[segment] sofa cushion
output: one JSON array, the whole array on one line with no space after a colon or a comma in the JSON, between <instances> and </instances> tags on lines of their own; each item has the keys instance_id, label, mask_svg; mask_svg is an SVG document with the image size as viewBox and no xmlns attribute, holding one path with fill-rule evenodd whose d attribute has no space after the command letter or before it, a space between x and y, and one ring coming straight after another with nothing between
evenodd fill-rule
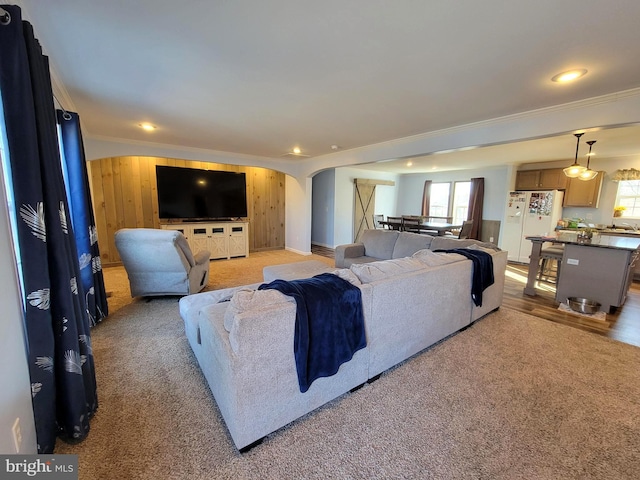
<instances>
[{"instance_id":1,"label":"sofa cushion","mask_svg":"<svg viewBox=\"0 0 640 480\"><path fill-rule=\"evenodd\" d=\"M396 241L391 258L409 257L418 250L429 248L434 237L430 235L405 232L401 232Z\"/></svg>"},{"instance_id":2,"label":"sofa cushion","mask_svg":"<svg viewBox=\"0 0 640 480\"><path fill-rule=\"evenodd\" d=\"M346 258L343 263L344 268L350 268L351 265L356 264L360 264L380 261L381 259L366 256L362 256L360 257Z\"/></svg>"},{"instance_id":3,"label":"sofa cushion","mask_svg":"<svg viewBox=\"0 0 640 480\"><path fill-rule=\"evenodd\" d=\"M398 231L368 229L363 232L360 241L365 245L365 255L379 259L388 259L392 258L394 246L398 237L399 233Z\"/></svg>"},{"instance_id":4,"label":"sofa cushion","mask_svg":"<svg viewBox=\"0 0 640 480\"><path fill-rule=\"evenodd\" d=\"M387 278L391 276L403 274L425 268L424 264L415 259L409 258L399 258L363 264L355 264L350 267L354 274L359 278L362 283L368 283Z\"/></svg>"},{"instance_id":5,"label":"sofa cushion","mask_svg":"<svg viewBox=\"0 0 640 480\"><path fill-rule=\"evenodd\" d=\"M425 265L431 267L462 261L466 258L462 256L454 253L435 252L429 249L425 249L417 251L411 257L418 260Z\"/></svg>"},{"instance_id":6,"label":"sofa cushion","mask_svg":"<svg viewBox=\"0 0 640 480\"><path fill-rule=\"evenodd\" d=\"M287 303L295 303L295 299L285 295L276 290L268 289L270 290L240 290L234 294L230 301L224 316L224 327L230 333L235 316L249 310L256 309L261 309L267 306L277 305Z\"/></svg>"}]
</instances>

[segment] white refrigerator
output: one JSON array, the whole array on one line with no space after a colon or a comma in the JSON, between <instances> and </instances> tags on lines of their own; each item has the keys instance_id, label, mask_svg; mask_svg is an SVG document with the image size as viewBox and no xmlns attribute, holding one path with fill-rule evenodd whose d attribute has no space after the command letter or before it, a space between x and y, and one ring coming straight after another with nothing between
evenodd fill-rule
<instances>
[{"instance_id":1,"label":"white refrigerator","mask_svg":"<svg viewBox=\"0 0 640 480\"><path fill-rule=\"evenodd\" d=\"M531 241L524 238L528 236L553 235L558 221L562 216L562 210L563 192L555 190L553 191L513 191L508 194L507 205L502 237L501 248L508 251L508 260L510 261L528 264L532 246Z\"/></svg>"}]
</instances>

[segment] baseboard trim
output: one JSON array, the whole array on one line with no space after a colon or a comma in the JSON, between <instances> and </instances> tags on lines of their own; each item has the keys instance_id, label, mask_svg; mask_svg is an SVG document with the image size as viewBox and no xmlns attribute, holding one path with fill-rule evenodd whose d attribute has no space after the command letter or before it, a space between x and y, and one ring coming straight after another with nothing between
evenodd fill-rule
<instances>
[{"instance_id":1,"label":"baseboard trim","mask_svg":"<svg viewBox=\"0 0 640 480\"><path fill-rule=\"evenodd\" d=\"M285 250L302 255L308 256L313 254L312 253L311 251L305 252L289 247L285 247Z\"/></svg>"},{"instance_id":2,"label":"baseboard trim","mask_svg":"<svg viewBox=\"0 0 640 480\"><path fill-rule=\"evenodd\" d=\"M327 248L330 249L334 249L335 247L331 245L326 244L317 242L311 242L312 247L314 245L321 247Z\"/></svg>"}]
</instances>

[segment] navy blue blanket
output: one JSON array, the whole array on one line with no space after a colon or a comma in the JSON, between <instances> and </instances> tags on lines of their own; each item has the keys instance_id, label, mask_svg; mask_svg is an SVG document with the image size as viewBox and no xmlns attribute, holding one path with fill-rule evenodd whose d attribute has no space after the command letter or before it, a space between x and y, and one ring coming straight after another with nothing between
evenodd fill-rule
<instances>
[{"instance_id":1,"label":"navy blue blanket","mask_svg":"<svg viewBox=\"0 0 640 480\"><path fill-rule=\"evenodd\" d=\"M455 253L462 255L473 261L473 266L471 296L476 306L482 306L482 297L483 291L494 283L493 262L492 257L489 253L479 250L460 248L455 249L441 249L435 250L436 252Z\"/></svg>"},{"instance_id":2,"label":"navy blue blanket","mask_svg":"<svg viewBox=\"0 0 640 480\"><path fill-rule=\"evenodd\" d=\"M337 372L341 364L350 360L356 352L366 346L366 341L360 289L336 275L325 273L306 279L289 281L279 280L260 285L258 289L274 289L295 298L297 307L294 343L294 351L300 391L305 393L316 378L331 376Z\"/></svg>"}]
</instances>

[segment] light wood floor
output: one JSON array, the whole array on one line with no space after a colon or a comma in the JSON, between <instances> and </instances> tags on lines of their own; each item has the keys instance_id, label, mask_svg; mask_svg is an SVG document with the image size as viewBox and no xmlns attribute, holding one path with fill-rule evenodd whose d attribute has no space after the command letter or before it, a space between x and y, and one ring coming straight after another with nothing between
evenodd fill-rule
<instances>
[{"instance_id":1,"label":"light wood floor","mask_svg":"<svg viewBox=\"0 0 640 480\"><path fill-rule=\"evenodd\" d=\"M611 314L606 314L606 320L596 320L583 316L558 310L559 303L555 300L555 288L553 284L543 282L539 282L537 287L538 295L534 297L524 295L523 290L526 283L527 271L527 265L515 264L509 264L507 268L503 302L506 307L533 315L551 321L587 331L637 346L640 346L640 282L634 282L632 285L624 305ZM312 245L312 253L333 258L334 254L333 249Z\"/></svg>"},{"instance_id":2,"label":"light wood floor","mask_svg":"<svg viewBox=\"0 0 640 480\"><path fill-rule=\"evenodd\" d=\"M559 303L555 300L555 286L544 282L537 282L537 296L533 297L524 294L523 290L526 283L528 265L509 264L507 268L503 305L516 310L524 312L555 322L560 323L608 337L627 343L640 346L640 282L633 283L623 306L618 308L614 313L607 313L606 320L594 320L587 317L558 310Z\"/></svg>"}]
</instances>

